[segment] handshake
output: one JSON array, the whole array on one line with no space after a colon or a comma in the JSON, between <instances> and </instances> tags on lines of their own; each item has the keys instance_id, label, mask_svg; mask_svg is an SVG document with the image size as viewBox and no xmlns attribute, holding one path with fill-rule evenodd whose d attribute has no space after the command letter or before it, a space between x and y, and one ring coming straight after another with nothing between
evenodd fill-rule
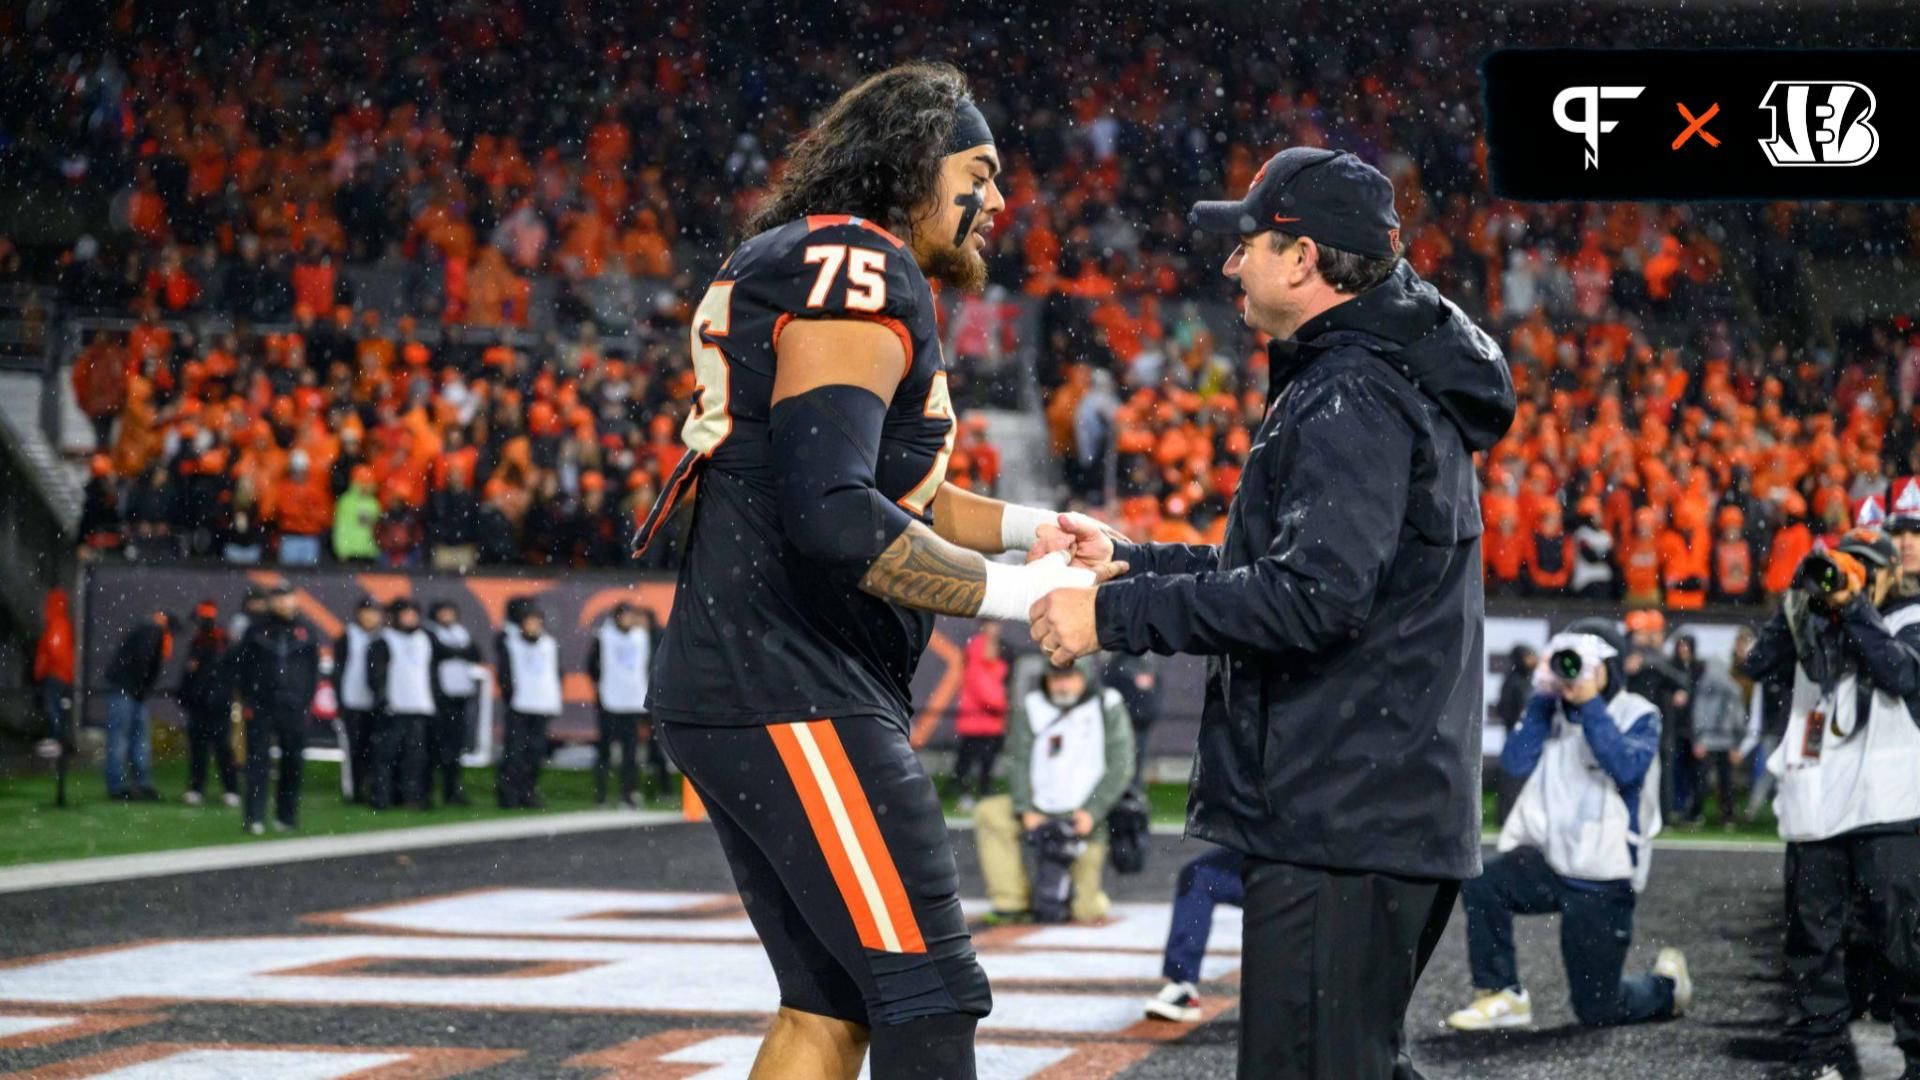
<instances>
[{"instance_id":1,"label":"handshake","mask_svg":"<svg viewBox=\"0 0 1920 1080\"><path fill-rule=\"evenodd\" d=\"M1031 637L1054 664L1064 664L1099 650L1094 618L1094 586L1126 574L1130 565L1114 560L1114 541L1127 538L1092 518L1078 513L1053 514L1009 505L1003 514L1002 539L1006 549L1027 551L1027 564L1019 567L989 562L985 593L978 617L1031 622Z\"/></svg>"}]
</instances>

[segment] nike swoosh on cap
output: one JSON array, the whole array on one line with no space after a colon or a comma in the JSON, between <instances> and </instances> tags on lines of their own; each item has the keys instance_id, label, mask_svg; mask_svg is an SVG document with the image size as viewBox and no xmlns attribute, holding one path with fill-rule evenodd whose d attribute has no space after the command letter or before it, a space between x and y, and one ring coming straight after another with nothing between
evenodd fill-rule
<instances>
[{"instance_id":1,"label":"nike swoosh on cap","mask_svg":"<svg viewBox=\"0 0 1920 1080\"><path fill-rule=\"evenodd\" d=\"M1303 219L1296 217L1285 217L1277 214L1273 216L1274 223L1288 223L1297 222Z\"/></svg>"}]
</instances>

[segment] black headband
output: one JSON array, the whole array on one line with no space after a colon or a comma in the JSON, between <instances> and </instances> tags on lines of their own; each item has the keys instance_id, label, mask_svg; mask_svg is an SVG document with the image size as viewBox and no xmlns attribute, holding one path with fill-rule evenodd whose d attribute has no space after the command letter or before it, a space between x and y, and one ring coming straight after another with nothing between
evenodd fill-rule
<instances>
[{"instance_id":1,"label":"black headband","mask_svg":"<svg viewBox=\"0 0 1920 1080\"><path fill-rule=\"evenodd\" d=\"M984 144L991 145L996 142L985 117L971 100L964 100L955 108L955 125L946 149L946 153L953 154Z\"/></svg>"}]
</instances>

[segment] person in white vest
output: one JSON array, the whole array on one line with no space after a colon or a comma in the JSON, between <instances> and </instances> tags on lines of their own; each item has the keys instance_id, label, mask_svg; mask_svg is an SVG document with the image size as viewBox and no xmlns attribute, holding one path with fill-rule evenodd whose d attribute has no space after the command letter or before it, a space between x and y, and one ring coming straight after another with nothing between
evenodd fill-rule
<instances>
[{"instance_id":1,"label":"person in white vest","mask_svg":"<svg viewBox=\"0 0 1920 1080\"><path fill-rule=\"evenodd\" d=\"M1797 1055L1778 1077L1858 1076L1860 1070L1848 1025L1855 1012L1848 967L1865 959L1846 947L1852 937L1880 960L1891 987L1895 1042L1905 1056L1906 1076L1920 1075L1920 719L1920 604L1898 587L1900 560L1895 542L1876 532L1855 529L1829 551L1816 550L1804 560L1778 612L1763 626L1742 667L1756 680L1791 670L1793 682L1786 733L1766 763L1778 786L1773 805L1786 851L1788 1010L1786 1031Z\"/></svg>"},{"instance_id":2,"label":"person in white vest","mask_svg":"<svg viewBox=\"0 0 1920 1080\"><path fill-rule=\"evenodd\" d=\"M423 792L430 800L438 780L442 801L449 806L471 805L463 790L461 756L465 749L480 681L474 670L480 658L477 642L459 620L458 608L452 601L442 600L432 604L428 626L438 645L435 667L435 715L428 728Z\"/></svg>"},{"instance_id":3,"label":"person in white vest","mask_svg":"<svg viewBox=\"0 0 1920 1080\"><path fill-rule=\"evenodd\" d=\"M356 602L351 621L333 647L338 683L340 729L345 743L342 747L345 788L350 791L352 801L364 803L368 798L373 770L372 757L376 701L368 670L369 649L382 629L384 616L377 602L371 596L363 596Z\"/></svg>"},{"instance_id":4,"label":"person in white vest","mask_svg":"<svg viewBox=\"0 0 1920 1080\"><path fill-rule=\"evenodd\" d=\"M1558 912L1572 1008L1579 1023L1595 1026L1622 1025L1672 1018L1690 1006L1693 989L1684 956L1676 949L1660 949L1652 973L1623 976L1638 892L1647 884L1652 851L1649 840L1661 830L1657 763L1662 717L1652 702L1628 690L1620 662L1626 646L1616 627L1602 619L1581 619L1549 641L1521 722L1509 736L1501 754L1501 768L1527 779L1499 835L1497 856L1486 861L1483 874L1461 886L1475 1001L1446 1018L1456 1031L1528 1026L1532 1021L1531 1000L1516 971L1513 916Z\"/></svg>"},{"instance_id":5,"label":"person in white vest","mask_svg":"<svg viewBox=\"0 0 1920 1080\"><path fill-rule=\"evenodd\" d=\"M547 725L562 712L563 700L557 641L545 631L544 614L526 597L508 604L508 625L499 633L496 651L496 668L501 697L506 707L505 742L496 785L497 800L502 808L541 808L546 804L537 789L541 765L547 752Z\"/></svg>"},{"instance_id":6,"label":"person in white vest","mask_svg":"<svg viewBox=\"0 0 1920 1080\"><path fill-rule=\"evenodd\" d=\"M632 603L621 601L601 624L589 643L585 669L596 688L598 732L594 770L595 799L600 806L607 805L607 784L614 747L618 747L621 757L620 771L621 807L638 810L637 792L639 777L637 754L639 728L646 718L645 701L648 690L652 648L651 634Z\"/></svg>"},{"instance_id":7,"label":"person in white vest","mask_svg":"<svg viewBox=\"0 0 1920 1080\"><path fill-rule=\"evenodd\" d=\"M1093 656L1068 665L1050 667L1042 676L1041 685L1018 702L1008 715L1006 752L1009 793L981 800L976 807L976 838L985 885L996 921L1019 921L1047 910L1027 873L1022 853L1022 839L1032 841L1041 859L1049 858L1044 840L1050 830L1079 841L1068 875L1072 895L1065 912L1075 921L1097 921L1105 916L1110 905L1101 881L1108 848L1098 829L1131 782L1134 761L1131 720L1118 691L1100 686Z\"/></svg>"},{"instance_id":8,"label":"person in white vest","mask_svg":"<svg viewBox=\"0 0 1920 1080\"><path fill-rule=\"evenodd\" d=\"M423 810L427 805L424 788L426 731L435 711L434 684L437 641L421 624L419 608L411 598L400 597L389 604L389 624L369 646L367 666L377 705L373 727L372 775L367 801L374 810L386 810L398 802Z\"/></svg>"}]
</instances>

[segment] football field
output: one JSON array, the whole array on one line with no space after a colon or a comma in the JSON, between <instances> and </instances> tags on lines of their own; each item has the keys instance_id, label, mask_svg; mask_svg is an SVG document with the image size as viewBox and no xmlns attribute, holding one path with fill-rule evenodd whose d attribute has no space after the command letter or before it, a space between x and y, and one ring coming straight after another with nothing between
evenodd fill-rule
<instances>
[{"instance_id":1,"label":"football field","mask_svg":"<svg viewBox=\"0 0 1920 1080\"><path fill-rule=\"evenodd\" d=\"M621 828L0 893L0 1076L134 1080L255 1076L312 1078L743 1078L776 997L771 972L732 893L724 862L707 826L646 818ZM1661 850L1641 908L1631 965L1647 965L1661 944L1686 949L1699 987L1693 1012L1674 1023L1596 1032L1571 1025L1552 918L1521 922L1521 970L1536 1000L1536 1029L1518 1034L1443 1035L1438 1022L1468 995L1462 924L1457 916L1416 996L1409 1028L1416 1059L1429 1077L1757 1077L1778 1057L1780 854L1764 850ZM1174 874L1200 847L1157 835L1146 873L1112 882L1116 913L1104 926L994 928L976 933L976 946L994 987L995 1010L979 1031L982 1078L1221 1078L1232 1074L1237 1023L1239 912L1222 907L1204 973L1208 1020L1193 1027L1143 1020L1139 1001L1155 990ZM970 832L955 830L965 896L981 896ZM1889 1076L1885 1027L1865 1030L1862 1052Z\"/></svg>"}]
</instances>

